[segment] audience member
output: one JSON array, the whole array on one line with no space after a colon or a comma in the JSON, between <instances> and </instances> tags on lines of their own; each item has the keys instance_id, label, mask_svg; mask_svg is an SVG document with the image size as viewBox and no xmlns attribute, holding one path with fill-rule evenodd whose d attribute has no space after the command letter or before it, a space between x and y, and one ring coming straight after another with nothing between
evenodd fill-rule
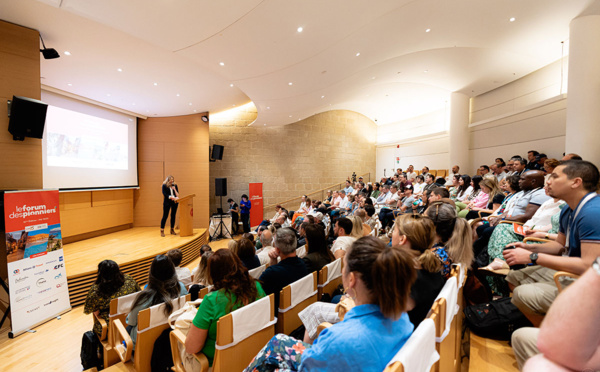
<instances>
[{"instance_id":1,"label":"audience member","mask_svg":"<svg viewBox=\"0 0 600 372\"><path fill-rule=\"evenodd\" d=\"M257 251L257 256L261 265L264 265L270 262L269 253L274 250L274 247L272 246L274 233L270 230L265 230L261 236L261 240L263 248L259 251Z\"/></svg>"},{"instance_id":2,"label":"audience member","mask_svg":"<svg viewBox=\"0 0 600 372\"><path fill-rule=\"evenodd\" d=\"M241 238L237 243L232 251L236 254L241 261L244 266L249 270L259 267L261 264L259 259L255 253L254 246L250 240L245 238Z\"/></svg>"},{"instance_id":3,"label":"audience member","mask_svg":"<svg viewBox=\"0 0 600 372\"><path fill-rule=\"evenodd\" d=\"M536 158L539 154L540 153L534 150L530 150L527 154L527 158L528 162L525 168L525 169L530 170L540 170L541 168Z\"/></svg>"},{"instance_id":4,"label":"audience member","mask_svg":"<svg viewBox=\"0 0 600 372\"><path fill-rule=\"evenodd\" d=\"M432 189L439 186L434 182L434 176L431 174L427 173L425 176L425 184L423 187L423 191L431 190Z\"/></svg>"},{"instance_id":5,"label":"audience member","mask_svg":"<svg viewBox=\"0 0 600 372\"><path fill-rule=\"evenodd\" d=\"M331 251L334 255L336 259L343 257L347 250L357 238L351 236L353 227L353 223L349 218L342 217L335 222L335 226L333 231L336 238L331 248Z\"/></svg>"},{"instance_id":6,"label":"audience member","mask_svg":"<svg viewBox=\"0 0 600 372\"><path fill-rule=\"evenodd\" d=\"M136 298L126 319L127 325L131 326L130 335L135 347L137 336L137 317L139 312L152 306L164 303L165 305L164 312L165 316L170 315L174 308L173 304L173 300L188 293L184 285L178 281L174 265L170 259L165 255L159 255L152 261L148 277L148 284L140 293Z\"/></svg>"},{"instance_id":7,"label":"audience member","mask_svg":"<svg viewBox=\"0 0 600 372\"><path fill-rule=\"evenodd\" d=\"M181 262L183 257L183 255L180 249L173 249L168 251L166 255L170 258L173 263L175 267L176 273L178 280L182 283L187 287L191 282L191 271L186 267L180 267Z\"/></svg>"},{"instance_id":8,"label":"audience member","mask_svg":"<svg viewBox=\"0 0 600 372\"><path fill-rule=\"evenodd\" d=\"M507 175L505 171L504 170L504 166L500 166L499 164L495 163L493 164L492 164L490 168L492 173L494 176L497 182L498 183L502 182L506 177Z\"/></svg>"},{"instance_id":9,"label":"audience member","mask_svg":"<svg viewBox=\"0 0 600 372\"><path fill-rule=\"evenodd\" d=\"M108 323L109 319L110 300L140 291L140 287L137 283L130 275L122 273L117 263L111 260L103 260L98 265L98 273L95 281L90 288L87 295L84 306L84 314L96 314L98 318L103 319ZM100 336L102 332L102 325L94 319L93 332Z\"/></svg>"},{"instance_id":10,"label":"audience member","mask_svg":"<svg viewBox=\"0 0 600 372\"><path fill-rule=\"evenodd\" d=\"M461 175L459 181L459 186L458 191L455 202L457 201L460 202L468 202L468 198L471 194L473 190L473 188L471 185L471 177L467 175Z\"/></svg>"},{"instance_id":11,"label":"audience member","mask_svg":"<svg viewBox=\"0 0 600 372\"><path fill-rule=\"evenodd\" d=\"M458 217L465 218L469 212L478 210L483 209L487 206L489 199L490 195L485 190L481 188L482 181L487 180L491 180L495 182L495 177L489 177L481 178L481 176L475 176L472 178L471 185L473 186L473 190L472 197L468 204L464 205L464 203L455 203L459 208L460 212L458 213ZM466 208L461 208L464 206Z\"/></svg>"},{"instance_id":12,"label":"audience member","mask_svg":"<svg viewBox=\"0 0 600 372\"><path fill-rule=\"evenodd\" d=\"M570 154L563 154L563 158L561 159L562 161L571 160L583 160L581 156L573 153L568 153Z\"/></svg>"},{"instance_id":13,"label":"audience member","mask_svg":"<svg viewBox=\"0 0 600 372\"><path fill-rule=\"evenodd\" d=\"M413 180L417 177L417 173L414 170L414 169L413 165L409 165L409 166L407 169L406 175L408 180Z\"/></svg>"},{"instance_id":14,"label":"audience member","mask_svg":"<svg viewBox=\"0 0 600 372\"><path fill-rule=\"evenodd\" d=\"M231 224L232 229L231 234L236 236L237 232L239 219L239 214L240 212L238 204L231 198L230 198L226 201L229 205L229 210L226 212L231 215L232 221L232 226Z\"/></svg>"},{"instance_id":15,"label":"audience member","mask_svg":"<svg viewBox=\"0 0 600 372\"><path fill-rule=\"evenodd\" d=\"M480 182L480 186L484 194L488 194L488 201L487 205L483 207L479 207L474 205L469 208L469 212L464 216L467 220L475 219L481 217L489 215L499 208L503 202L505 198L505 196L502 192L498 186L498 184L494 178L490 178L488 179L484 179ZM461 215L459 212L459 218Z\"/></svg>"},{"instance_id":16,"label":"audience member","mask_svg":"<svg viewBox=\"0 0 600 372\"><path fill-rule=\"evenodd\" d=\"M520 175L526 170L527 160L524 159L520 157L515 157L512 159L513 163L513 175Z\"/></svg>"},{"instance_id":17,"label":"audience member","mask_svg":"<svg viewBox=\"0 0 600 372\"><path fill-rule=\"evenodd\" d=\"M455 173L451 179L451 183L452 185L449 190L449 196L451 200L456 201L459 192L461 175Z\"/></svg>"},{"instance_id":18,"label":"audience member","mask_svg":"<svg viewBox=\"0 0 600 372\"><path fill-rule=\"evenodd\" d=\"M415 182L413 185L413 193L416 195L420 195L423 193L423 189L425 185L424 179L425 181L425 179L423 175L419 175L415 177Z\"/></svg>"},{"instance_id":19,"label":"audience member","mask_svg":"<svg viewBox=\"0 0 600 372\"><path fill-rule=\"evenodd\" d=\"M321 270L326 265L333 261L334 257L329 248L328 250L324 230L317 225L314 224L306 226L305 230L307 245L307 252L306 256L302 258L307 269L308 273Z\"/></svg>"},{"instance_id":20,"label":"audience member","mask_svg":"<svg viewBox=\"0 0 600 372\"><path fill-rule=\"evenodd\" d=\"M208 269L208 260L213 253L212 251L207 251L202 254L200 260L199 265L194 269L192 285L190 286L188 291L191 296L191 300L194 301L199 297L199 291L204 288L210 285L211 281Z\"/></svg>"},{"instance_id":21,"label":"audience member","mask_svg":"<svg viewBox=\"0 0 600 372\"><path fill-rule=\"evenodd\" d=\"M308 274L307 268L302 260L296 256L297 239L295 234L291 229L282 228L277 231L273 242L274 250L269 252L270 264L262 274L259 279L267 295L275 294L275 309L279 309L279 292L286 286L302 278ZM278 258L282 259L278 264Z\"/></svg>"},{"instance_id":22,"label":"audience member","mask_svg":"<svg viewBox=\"0 0 600 372\"><path fill-rule=\"evenodd\" d=\"M203 298L187 334L185 345L186 353L197 353L201 351L207 358L211 367L214 358L217 333L217 323L219 318L232 312L265 296L265 292L260 283L251 277L241 261L232 251L221 249L212 254L208 261L208 267L213 286L213 290Z\"/></svg>"},{"instance_id":23,"label":"audience member","mask_svg":"<svg viewBox=\"0 0 600 372\"><path fill-rule=\"evenodd\" d=\"M313 345L308 344L282 334L277 335L260 351L246 371L267 370L274 366L267 360L277 360L277 368L293 371L304 370L355 370L357 366L366 371L382 371L397 351L404 345L414 328L405 312L408 306L409 290L416 277L413 256L408 250L388 247L380 240L373 237L363 237L355 242L344 259L343 279L344 287L354 300L356 306L346 314L344 320L323 331Z\"/></svg>"}]
</instances>

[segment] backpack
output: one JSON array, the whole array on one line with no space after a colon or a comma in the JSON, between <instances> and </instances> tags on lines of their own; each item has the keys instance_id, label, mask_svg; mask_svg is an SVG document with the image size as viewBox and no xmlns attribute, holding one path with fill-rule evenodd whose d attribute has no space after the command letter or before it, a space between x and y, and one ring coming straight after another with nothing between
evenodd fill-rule
<instances>
[{"instance_id":1,"label":"backpack","mask_svg":"<svg viewBox=\"0 0 600 372\"><path fill-rule=\"evenodd\" d=\"M516 329L524 327L531 327L533 326L525 316L511 301L511 297L506 297L488 303L470 306L464 308L465 320L469 328L476 334L482 337L503 340L510 340L512 334Z\"/></svg>"},{"instance_id":2,"label":"backpack","mask_svg":"<svg viewBox=\"0 0 600 372\"><path fill-rule=\"evenodd\" d=\"M99 370L103 369L103 349L99 340L98 336L92 331L88 331L83 334L80 354L81 362L84 370L89 369L94 367Z\"/></svg>"}]
</instances>

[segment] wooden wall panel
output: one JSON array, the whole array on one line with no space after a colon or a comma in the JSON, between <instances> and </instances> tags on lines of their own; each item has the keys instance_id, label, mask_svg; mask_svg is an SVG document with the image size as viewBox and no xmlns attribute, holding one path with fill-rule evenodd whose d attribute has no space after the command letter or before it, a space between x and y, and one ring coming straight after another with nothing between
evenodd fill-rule
<instances>
[{"instance_id":1,"label":"wooden wall panel","mask_svg":"<svg viewBox=\"0 0 600 372\"><path fill-rule=\"evenodd\" d=\"M194 201L194 228L207 228L209 220L208 212L209 198L209 173L208 148L209 144L208 123L204 123L201 119L202 114L175 117L153 118L139 121L138 130L139 182L141 188L134 193L134 226L159 226L162 213L162 202L161 185L165 178L171 174L175 177L181 195L196 194Z\"/></svg>"},{"instance_id":2,"label":"wooden wall panel","mask_svg":"<svg viewBox=\"0 0 600 372\"><path fill-rule=\"evenodd\" d=\"M42 189L42 183L41 140L28 138L23 141L14 141L8 131L7 101L15 95L37 99L41 98L39 36L37 31L2 21L0 21L0 154L0 169L2 173L0 180L0 189L8 190L13 189Z\"/></svg>"}]
</instances>

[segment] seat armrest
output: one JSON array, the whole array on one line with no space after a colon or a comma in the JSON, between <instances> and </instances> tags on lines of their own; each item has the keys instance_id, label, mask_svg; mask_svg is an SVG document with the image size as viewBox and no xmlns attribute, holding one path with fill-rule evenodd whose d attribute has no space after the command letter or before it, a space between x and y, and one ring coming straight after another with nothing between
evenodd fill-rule
<instances>
[{"instance_id":1,"label":"seat armrest","mask_svg":"<svg viewBox=\"0 0 600 372\"><path fill-rule=\"evenodd\" d=\"M500 224L505 223L510 224L514 224L523 225L524 223L525 222L509 221L504 220L500 221Z\"/></svg>"},{"instance_id":2,"label":"seat armrest","mask_svg":"<svg viewBox=\"0 0 600 372\"><path fill-rule=\"evenodd\" d=\"M101 318L94 312L92 314L95 322L96 320L101 326L101 330L100 341L102 341L106 340L107 336L108 326L107 322L105 320Z\"/></svg>"},{"instance_id":3,"label":"seat armrest","mask_svg":"<svg viewBox=\"0 0 600 372\"><path fill-rule=\"evenodd\" d=\"M176 372L186 372L183 367L183 363L180 352L179 345L180 343L184 348L186 337L181 330L177 329L170 332L170 339L171 351L174 364L173 370ZM208 372L209 368L209 362L207 358L203 353L199 352L200 353L193 354L194 358L200 363L200 372Z\"/></svg>"},{"instance_id":4,"label":"seat armrest","mask_svg":"<svg viewBox=\"0 0 600 372\"><path fill-rule=\"evenodd\" d=\"M539 238L531 237L527 237L522 241L525 243L532 241L530 242L540 242L544 243L548 242L552 242L553 241L549 239Z\"/></svg>"},{"instance_id":5,"label":"seat armrest","mask_svg":"<svg viewBox=\"0 0 600 372\"><path fill-rule=\"evenodd\" d=\"M116 319L111 325L111 336L112 340L109 340L113 349L115 349L121 361L126 362L130 361L132 356L133 348L133 343L131 338L129 334L126 330L120 319Z\"/></svg>"}]
</instances>

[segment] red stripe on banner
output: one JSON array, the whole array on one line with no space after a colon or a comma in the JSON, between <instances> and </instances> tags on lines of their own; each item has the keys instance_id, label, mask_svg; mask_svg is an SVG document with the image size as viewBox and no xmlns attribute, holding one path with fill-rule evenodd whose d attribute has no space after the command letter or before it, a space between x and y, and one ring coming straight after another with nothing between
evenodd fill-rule
<instances>
[{"instance_id":1,"label":"red stripe on banner","mask_svg":"<svg viewBox=\"0 0 600 372\"><path fill-rule=\"evenodd\" d=\"M251 226L258 226L263 219L263 194L262 190L263 184L261 183L249 183L249 195L252 206L250 212L250 222Z\"/></svg>"}]
</instances>

